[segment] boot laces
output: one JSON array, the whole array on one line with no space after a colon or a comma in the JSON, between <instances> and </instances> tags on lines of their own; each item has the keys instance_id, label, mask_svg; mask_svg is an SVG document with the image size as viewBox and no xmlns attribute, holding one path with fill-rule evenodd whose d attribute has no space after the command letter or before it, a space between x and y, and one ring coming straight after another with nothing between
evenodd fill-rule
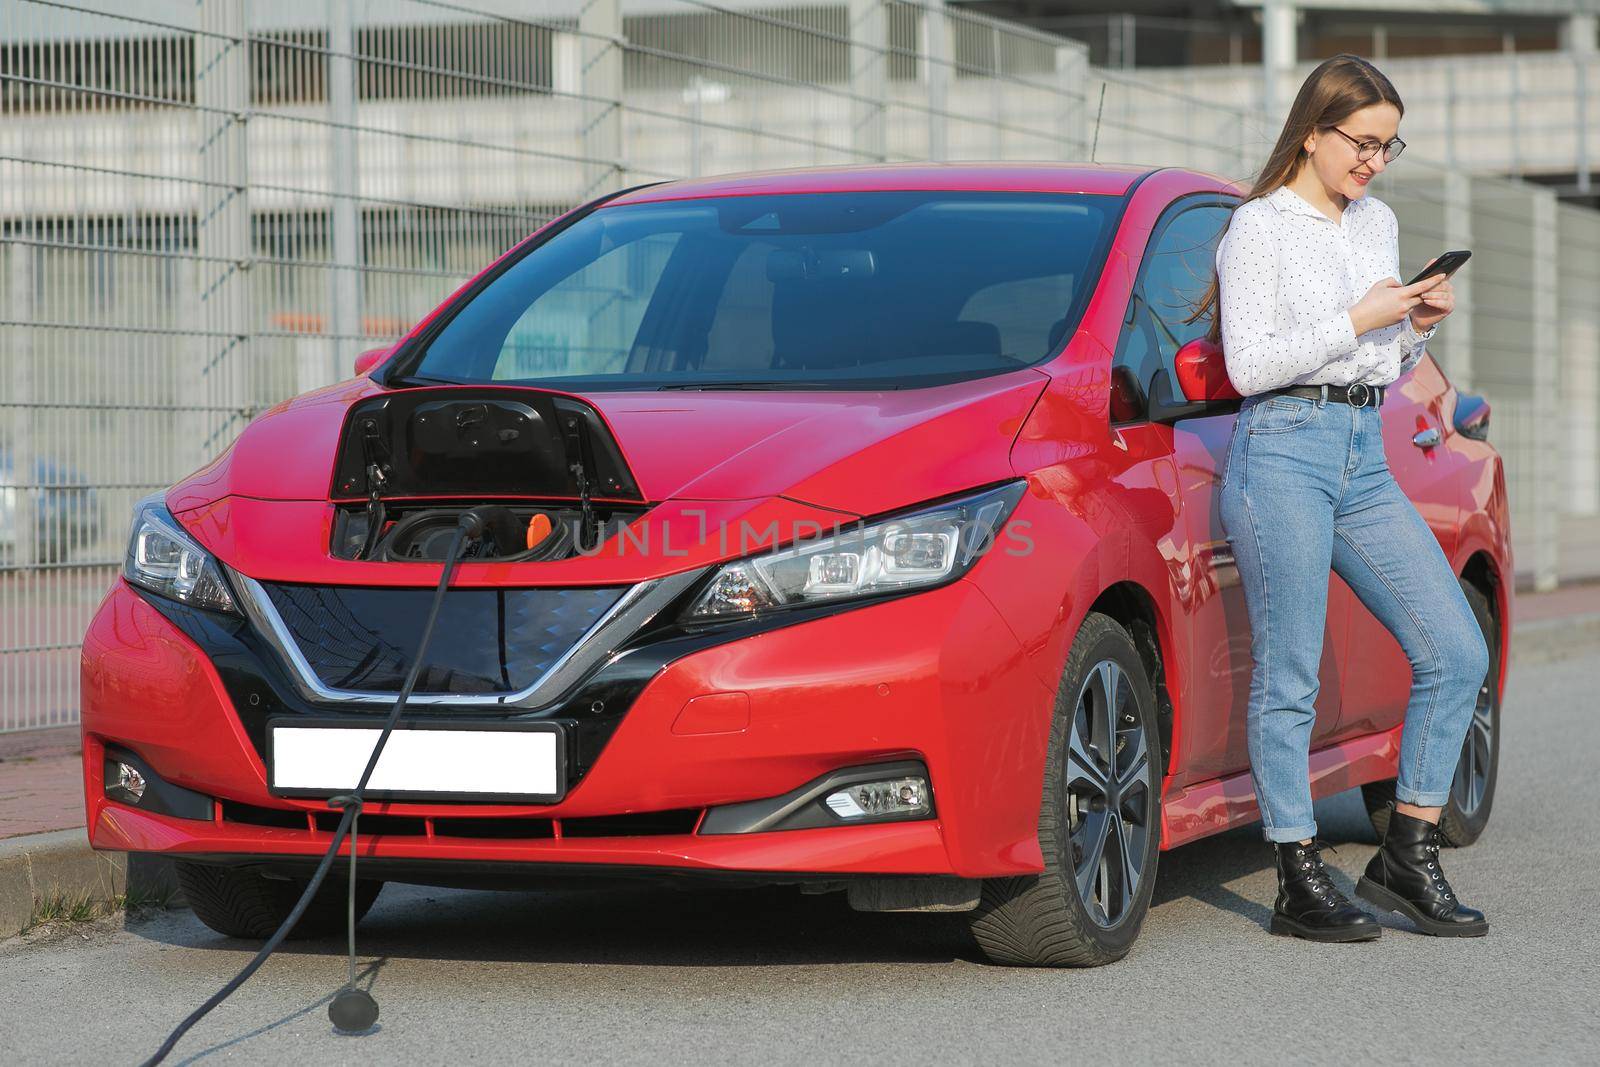
<instances>
[{"instance_id":1,"label":"boot laces","mask_svg":"<svg viewBox=\"0 0 1600 1067\"><path fill-rule=\"evenodd\" d=\"M1436 890L1447 900L1454 900L1452 890L1443 873L1439 859L1440 841L1440 829L1435 825L1423 850L1432 858L1425 861L1425 868L1429 874Z\"/></svg>"},{"instance_id":2,"label":"boot laces","mask_svg":"<svg viewBox=\"0 0 1600 1067\"><path fill-rule=\"evenodd\" d=\"M1311 844L1302 846L1295 844L1297 866L1304 872L1304 880L1313 893L1331 908L1346 902L1327 869L1321 855L1321 849L1326 848L1337 853L1336 848L1322 838L1314 838Z\"/></svg>"}]
</instances>

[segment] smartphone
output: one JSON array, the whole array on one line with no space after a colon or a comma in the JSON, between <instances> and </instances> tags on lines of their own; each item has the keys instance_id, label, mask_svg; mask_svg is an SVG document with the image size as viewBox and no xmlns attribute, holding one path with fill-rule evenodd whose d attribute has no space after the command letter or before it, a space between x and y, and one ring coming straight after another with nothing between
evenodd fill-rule
<instances>
[{"instance_id":1,"label":"smartphone","mask_svg":"<svg viewBox=\"0 0 1600 1067\"><path fill-rule=\"evenodd\" d=\"M1444 274L1448 277L1463 265L1470 257L1472 252L1464 250L1454 250L1445 252L1406 283L1409 286L1440 273Z\"/></svg>"}]
</instances>

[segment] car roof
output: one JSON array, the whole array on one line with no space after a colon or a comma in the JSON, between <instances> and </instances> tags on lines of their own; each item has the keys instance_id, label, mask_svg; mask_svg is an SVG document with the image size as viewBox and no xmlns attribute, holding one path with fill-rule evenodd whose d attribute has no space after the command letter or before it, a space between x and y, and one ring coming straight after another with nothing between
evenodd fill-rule
<instances>
[{"instance_id":1,"label":"car roof","mask_svg":"<svg viewBox=\"0 0 1600 1067\"><path fill-rule=\"evenodd\" d=\"M1124 196L1141 177L1165 168L1137 165L1039 161L1017 162L976 161L947 163L914 161L876 164L851 164L751 171L664 182L632 190L605 202L606 206L715 196L909 189L1068 192ZM1192 171L1201 185L1223 180Z\"/></svg>"}]
</instances>

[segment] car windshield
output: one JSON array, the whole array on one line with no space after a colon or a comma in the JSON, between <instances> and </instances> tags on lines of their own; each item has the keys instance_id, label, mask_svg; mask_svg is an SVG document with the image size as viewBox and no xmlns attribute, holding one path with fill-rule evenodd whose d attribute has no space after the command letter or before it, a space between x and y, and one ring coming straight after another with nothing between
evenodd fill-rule
<instances>
[{"instance_id":1,"label":"car windshield","mask_svg":"<svg viewBox=\"0 0 1600 1067\"><path fill-rule=\"evenodd\" d=\"M542 384L564 389L891 388L937 384L997 373L1043 360L1059 351L1090 295L1122 198L1096 195L978 191L870 191L718 197L603 207L572 223L502 271L452 316L421 352L397 367L396 379L465 383Z\"/></svg>"}]
</instances>

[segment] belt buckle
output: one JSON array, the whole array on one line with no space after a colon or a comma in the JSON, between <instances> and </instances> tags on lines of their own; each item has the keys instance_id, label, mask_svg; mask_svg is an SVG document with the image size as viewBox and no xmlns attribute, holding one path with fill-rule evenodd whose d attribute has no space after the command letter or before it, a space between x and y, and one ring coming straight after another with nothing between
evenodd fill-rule
<instances>
[{"instance_id":1,"label":"belt buckle","mask_svg":"<svg viewBox=\"0 0 1600 1067\"><path fill-rule=\"evenodd\" d=\"M1347 399L1355 406L1366 406L1372 398L1372 390L1365 382L1357 382L1347 386ZM1356 399L1358 389L1360 399Z\"/></svg>"}]
</instances>

